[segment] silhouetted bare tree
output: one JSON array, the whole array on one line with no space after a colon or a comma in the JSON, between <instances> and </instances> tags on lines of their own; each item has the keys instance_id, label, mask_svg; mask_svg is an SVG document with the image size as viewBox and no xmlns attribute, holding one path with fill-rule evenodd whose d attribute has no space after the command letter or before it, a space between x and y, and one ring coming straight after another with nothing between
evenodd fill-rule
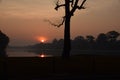
<instances>
[{"instance_id":1,"label":"silhouetted bare tree","mask_svg":"<svg viewBox=\"0 0 120 80\"><path fill-rule=\"evenodd\" d=\"M70 33L70 22L71 18L74 14L74 13L78 8L78 10L85 9L85 7L83 6L87 0L64 0L64 3L62 4L61 5L59 0L57 0L55 10L57 10L61 7L65 7L65 16L63 17L63 21L59 24L57 25L52 23L52 25L59 27L65 23L64 36L64 44L62 56L64 58L68 58L70 55L71 46Z\"/></svg>"}]
</instances>

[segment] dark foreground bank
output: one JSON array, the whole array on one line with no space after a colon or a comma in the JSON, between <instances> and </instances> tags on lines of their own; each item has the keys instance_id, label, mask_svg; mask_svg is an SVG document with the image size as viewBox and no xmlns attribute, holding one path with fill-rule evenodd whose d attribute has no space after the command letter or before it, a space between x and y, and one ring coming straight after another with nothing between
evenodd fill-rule
<instances>
[{"instance_id":1,"label":"dark foreground bank","mask_svg":"<svg viewBox=\"0 0 120 80\"><path fill-rule=\"evenodd\" d=\"M120 79L120 56L114 55L109 55L104 56L104 55L99 56L93 55L81 55L77 56L73 56L69 59L68 60L64 60L59 57L50 57L46 58L32 57L26 58L28 57L8 57L6 61L7 68L6 69L7 76L9 79L10 80L22 80L26 79L31 80L51 80L49 79L56 80L70 80L89 79L101 80L106 79L111 80L111 79L115 80L116 79Z\"/></svg>"}]
</instances>

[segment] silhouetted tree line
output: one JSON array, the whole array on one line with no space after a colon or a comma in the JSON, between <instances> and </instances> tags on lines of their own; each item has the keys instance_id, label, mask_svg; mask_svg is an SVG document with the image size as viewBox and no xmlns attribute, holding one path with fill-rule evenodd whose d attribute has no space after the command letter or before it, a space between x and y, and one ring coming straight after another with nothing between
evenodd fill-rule
<instances>
[{"instance_id":1,"label":"silhouetted tree line","mask_svg":"<svg viewBox=\"0 0 120 80\"><path fill-rule=\"evenodd\" d=\"M82 36L77 36L72 42L72 47L76 49L80 49L84 50L85 49L89 50L90 49L105 50L119 50L120 48L120 40L118 40L118 38L120 34L120 33L119 33L115 31L109 31L109 32L105 34L106 33L101 33L97 36L96 40L94 36L90 35L86 36L86 38L85 38Z\"/></svg>"},{"instance_id":2,"label":"silhouetted tree line","mask_svg":"<svg viewBox=\"0 0 120 80\"><path fill-rule=\"evenodd\" d=\"M95 39L95 37L91 35L87 35L86 37L80 36L75 37L74 40L71 40L72 49L87 50L120 50L120 39L117 38L120 36L120 33L116 31L110 31L106 33L100 33ZM53 43L40 43L33 46L32 47L32 48L41 49L62 49L63 47L64 40L62 39L56 40L58 39L55 39L51 42Z\"/></svg>"}]
</instances>

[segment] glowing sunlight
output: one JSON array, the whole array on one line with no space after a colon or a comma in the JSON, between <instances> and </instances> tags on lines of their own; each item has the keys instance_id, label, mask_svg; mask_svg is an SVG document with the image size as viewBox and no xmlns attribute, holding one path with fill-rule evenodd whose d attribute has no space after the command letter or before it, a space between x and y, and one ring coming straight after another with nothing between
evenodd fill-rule
<instances>
[{"instance_id":1,"label":"glowing sunlight","mask_svg":"<svg viewBox=\"0 0 120 80\"><path fill-rule=\"evenodd\" d=\"M44 43L47 39L47 38L39 36L36 37L37 41Z\"/></svg>"},{"instance_id":2,"label":"glowing sunlight","mask_svg":"<svg viewBox=\"0 0 120 80\"><path fill-rule=\"evenodd\" d=\"M43 54L41 54L40 57L43 58L46 56Z\"/></svg>"},{"instance_id":3,"label":"glowing sunlight","mask_svg":"<svg viewBox=\"0 0 120 80\"><path fill-rule=\"evenodd\" d=\"M46 40L42 39L41 42L44 43L45 41Z\"/></svg>"}]
</instances>

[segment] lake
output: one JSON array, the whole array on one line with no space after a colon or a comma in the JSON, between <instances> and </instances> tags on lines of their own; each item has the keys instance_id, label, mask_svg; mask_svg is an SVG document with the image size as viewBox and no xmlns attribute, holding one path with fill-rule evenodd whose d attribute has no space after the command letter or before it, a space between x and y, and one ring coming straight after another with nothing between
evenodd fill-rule
<instances>
[{"instance_id":1,"label":"lake","mask_svg":"<svg viewBox=\"0 0 120 80\"><path fill-rule=\"evenodd\" d=\"M60 56L61 55L61 51L53 50L47 50L49 49L42 51L38 51L40 52L36 51L31 50L33 49L29 50L27 50L23 49L25 50L21 49L10 49L6 51L8 52L7 53L8 57L47 57Z\"/></svg>"},{"instance_id":2,"label":"lake","mask_svg":"<svg viewBox=\"0 0 120 80\"><path fill-rule=\"evenodd\" d=\"M62 50L47 49L45 50L37 51L30 49L31 50L19 49L14 49L10 50L11 49L7 50L7 53L8 57L50 57L61 56ZM115 51L103 50L105 51L101 50L93 50L95 51L87 50L72 50L71 53L71 55L119 55L120 57L120 51Z\"/></svg>"}]
</instances>

